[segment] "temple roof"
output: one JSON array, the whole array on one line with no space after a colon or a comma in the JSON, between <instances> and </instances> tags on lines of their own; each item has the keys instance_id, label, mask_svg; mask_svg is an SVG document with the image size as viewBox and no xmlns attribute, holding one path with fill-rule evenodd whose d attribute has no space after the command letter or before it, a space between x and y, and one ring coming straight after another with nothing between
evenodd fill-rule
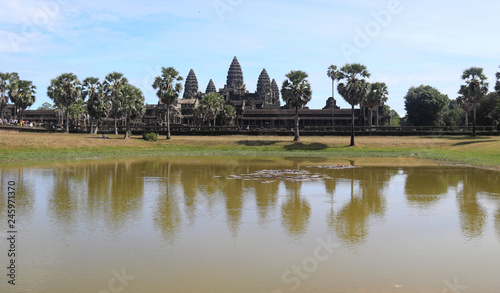
<instances>
[{"instance_id":1,"label":"temple roof","mask_svg":"<svg viewBox=\"0 0 500 293\"><path fill-rule=\"evenodd\" d=\"M183 97L183 99L190 99L195 98L195 97L198 92L198 83L197 78L193 70L194 69L191 69L186 79L185 85L185 89Z\"/></svg>"},{"instance_id":2,"label":"temple roof","mask_svg":"<svg viewBox=\"0 0 500 293\"><path fill-rule=\"evenodd\" d=\"M259 95L263 95L267 93L271 94L271 89L272 91L271 85L271 81L266 69L263 69L258 79L257 86L257 92Z\"/></svg>"},{"instance_id":3,"label":"temple roof","mask_svg":"<svg viewBox=\"0 0 500 293\"><path fill-rule=\"evenodd\" d=\"M211 78L207 86L205 94L206 92L206 94L210 93L213 93L217 92L215 85L212 79Z\"/></svg>"},{"instance_id":4,"label":"temple roof","mask_svg":"<svg viewBox=\"0 0 500 293\"><path fill-rule=\"evenodd\" d=\"M241 89L244 87L244 83L242 70L240 65L236 56L235 56L232 62L228 71L226 85L228 88L235 89Z\"/></svg>"}]
</instances>

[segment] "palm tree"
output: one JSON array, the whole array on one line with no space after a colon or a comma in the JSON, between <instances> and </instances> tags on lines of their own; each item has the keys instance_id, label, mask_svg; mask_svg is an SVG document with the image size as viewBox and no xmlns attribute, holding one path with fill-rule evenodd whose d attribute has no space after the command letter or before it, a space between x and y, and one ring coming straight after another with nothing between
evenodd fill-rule
<instances>
[{"instance_id":1,"label":"palm tree","mask_svg":"<svg viewBox=\"0 0 500 293\"><path fill-rule=\"evenodd\" d=\"M359 64L347 64L341 68L338 80L343 82L338 84L338 90L346 102L348 102L352 107L351 136L350 146L355 146L354 135L354 109L355 105L360 104L367 96L370 91L370 84L363 78L369 78L370 74L367 70L366 66Z\"/></svg>"},{"instance_id":2,"label":"palm tree","mask_svg":"<svg viewBox=\"0 0 500 293\"><path fill-rule=\"evenodd\" d=\"M128 83L128 81L122 73L112 72L106 76L103 84L106 97L111 101L111 112L114 118L114 130L115 134L118 134L117 123L117 119L122 117L123 113L122 112L120 100L122 99L123 95L123 91L125 87Z\"/></svg>"},{"instance_id":3,"label":"palm tree","mask_svg":"<svg viewBox=\"0 0 500 293\"><path fill-rule=\"evenodd\" d=\"M174 83L177 81L182 81L183 79L176 70L172 67L167 67L169 68L162 67L162 75L156 77L152 87L157 90L157 95L161 103L165 104L167 108L166 110L167 114L167 139L171 139L170 128L170 108L172 104L176 102L182 89L182 83Z\"/></svg>"},{"instance_id":4,"label":"palm tree","mask_svg":"<svg viewBox=\"0 0 500 293\"><path fill-rule=\"evenodd\" d=\"M463 95L460 96L456 98L457 103L461 109L463 109L465 113L465 126L469 126L468 118L468 114L473 107L473 104Z\"/></svg>"},{"instance_id":5,"label":"palm tree","mask_svg":"<svg viewBox=\"0 0 500 293\"><path fill-rule=\"evenodd\" d=\"M327 72L327 76L331 78L332 80L332 127L334 127L335 122L334 118L335 106L334 89L335 81L338 77L339 75L339 71L337 70L337 66L333 65L330 65Z\"/></svg>"},{"instance_id":6,"label":"palm tree","mask_svg":"<svg viewBox=\"0 0 500 293\"><path fill-rule=\"evenodd\" d=\"M76 75L72 73L65 73L51 80L51 83L47 90L47 95L53 100L56 105L63 105L66 109L66 133L69 133L69 108L72 104L76 102L81 95L81 84Z\"/></svg>"},{"instance_id":7,"label":"palm tree","mask_svg":"<svg viewBox=\"0 0 500 293\"><path fill-rule=\"evenodd\" d=\"M294 141L300 141L299 128L299 124L298 109L304 107L312 98L312 91L311 86L308 80L307 81L308 75L306 72L298 70L299 71L293 71L293 70L286 74L287 79L283 82L281 92L283 101L289 106L287 107L295 108L295 134Z\"/></svg>"},{"instance_id":8,"label":"palm tree","mask_svg":"<svg viewBox=\"0 0 500 293\"><path fill-rule=\"evenodd\" d=\"M15 73L0 73L0 117L3 121L4 108L7 104L9 100L9 97L11 93L11 89L16 86L15 85L18 80L19 82L19 77L17 73L13 72ZM9 91L9 94L7 94L7 91Z\"/></svg>"},{"instance_id":9,"label":"palm tree","mask_svg":"<svg viewBox=\"0 0 500 293\"><path fill-rule=\"evenodd\" d=\"M36 99L35 95L36 91L35 92L36 86L32 85L32 81L20 80L16 82L15 86L9 90L12 91L11 95L11 99L17 107L21 109L20 119L18 120L22 121L23 117L23 113L26 108L30 107L34 103Z\"/></svg>"},{"instance_id":10,"label":"palm tree","mask_svg":"<svg viewBox=\"0 0 500 293\"><path fill-rule=\"evenodd\" d=\"M488 83L486 82L487 78L483 72L483 68L473 67L465 70L462 76L462 79L465 80L466 85L462 85L458 93L466 97L469 102L473 104L473 131L472 135L476 137L476 108L477 104L488 91Z\"/></svg>"},{"instance_id":11,"label":"palm tree","mask_svg":"<svg viewBox=\"0 0 500 293\"><path fill-rule=\"evenodd\" d=\"M97 134L101 121L102 117L106 117L111 108L111 104L106 94L105 94L103 85L100 83L98 78L93 77L89 77L83 80L83 88L82 95L84 98L88 98L87 103L87 108L89 115L97 120L97 124L93 134Z\"/></svg>"},{"instance_id":12,"label":"palm tree","mask_svg":"<svg viewBox=\"0 0 500 293\"><path fill-rule=\"evenodd\" d=\"M124 86L122 98L120 100L120 109L121 109L126 121L126 129L124 138L126 139L130 138L130 121L144 114L145 109L144 104L145 99L143 94L141 90L129 84L127 84Z\"/></svg>"},{"instance_id":13,"label":"palm tree","mask_svg":"<svg viewBox=\"0 0 500 293\"><path fill-rule=\"evenodd\" d=\"M366 99L366 103L368 107L370 110L370 126L372 123L372 110L376 108L376 115L377 113L376 121L376 125L378 128L379 124L379 113L378 108L383 105L387 102L388 97L388 89L386 84L384 83L377 82L372 84L371 83L370 91Z\"/></svg>"}]
</instances>

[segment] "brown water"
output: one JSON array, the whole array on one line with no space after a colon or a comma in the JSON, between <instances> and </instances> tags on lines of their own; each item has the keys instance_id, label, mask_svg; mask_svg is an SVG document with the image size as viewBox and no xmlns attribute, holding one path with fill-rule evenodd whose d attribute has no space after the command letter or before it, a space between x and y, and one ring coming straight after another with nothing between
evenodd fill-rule
<instances>
[{"instance_id":1,"label":"brown water","mask_svg":"<svg viewBox=\"0 0 500 293\"><path fill-rule=\"evenodd\" d=\"M277 159L197 157L193 158L165 158L42 164L6 165L0 168L0 209L1 213L0 232L0 292L273 292L500 292L500 172L445 166L414 160L379 160ZM16 286L8 285L7 197L8 181L16 181ZM277 174L258 171L284 169L299 170L305 174ZM318 166L335 166L340 163L362 167L338 169L319 168Z\"/></svg>"}]
</instances>

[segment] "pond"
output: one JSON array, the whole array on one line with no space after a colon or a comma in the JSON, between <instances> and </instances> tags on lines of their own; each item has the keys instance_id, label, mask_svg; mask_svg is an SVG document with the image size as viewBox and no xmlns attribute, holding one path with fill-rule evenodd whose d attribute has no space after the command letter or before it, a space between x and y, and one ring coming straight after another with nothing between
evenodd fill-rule
<instances>
[{"instance_id":1,"label":"pond","mask_svg":"<svg viewBox=\"0 0 500 293\"><path fill-rule=\"evenodd\" d=\"M210 157L180 157L176 158L149 158L10 165L0 165L0 228L1 292L208 292L499 292L500 281L500 172L466 167L449 166L412 159L323 159ZM8 186L15 187L15 257L8 257L12 236L8 224ZM15 275L9 277L10 260L15 260ZM16 285L9 284L13 276Z\"/></svg>"}]
</instances>

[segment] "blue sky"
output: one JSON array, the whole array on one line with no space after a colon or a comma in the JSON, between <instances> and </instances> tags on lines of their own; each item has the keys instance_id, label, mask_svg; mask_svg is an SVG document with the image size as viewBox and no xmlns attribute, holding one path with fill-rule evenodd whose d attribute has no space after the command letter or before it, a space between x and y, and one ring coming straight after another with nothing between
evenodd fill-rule
<instances>
[{"instance_id":1,"label":"blue sky","mask_svg":"<svg viewBox=\"0 0 500 293\"><path fill-rule=\"evenodd\" d=\"M82 80L88 76L103 77L113 71L124 73L131 83L143 89L148 104L158 103L151 85L161 67L174 66L185 78L191 68L196 72L201 92L212 78L217 88L224 87L228 68L234 56L239 58L248 91L255 92L258 76L264 67L280 86L289 70L302 70L307 72L313 89L313 98L308 107L321 109L331 94L331 80L325 75L329 64L340 66L353 62L365 64L372 75L370 82L385 82L389 89L389 106L404 116L404 96L411 86L432 85L453 99L462 82L460 76L466 68L476 66L485 68L492 91L500 60L499 16L500 1L465 1L353 0L349 1L323 0L302 1L226 0L143 1L109 0L2 0L0 4L0 72L18 72L21 78L34 81L37 88L37 101L34 108L49 100L45 91L51 79L64 72L73 72ZM337 104L344 108L349 105L336 93Z\"/></svg>"}]
</instances>

